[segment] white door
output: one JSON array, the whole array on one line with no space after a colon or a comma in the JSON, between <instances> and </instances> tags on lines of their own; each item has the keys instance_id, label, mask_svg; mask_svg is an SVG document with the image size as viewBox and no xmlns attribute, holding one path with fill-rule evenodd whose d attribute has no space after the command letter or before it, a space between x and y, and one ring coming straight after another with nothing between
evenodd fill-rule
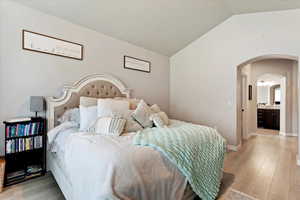
<instances>
[{"instance_id":1,"label":"white door","mask_svg":"<svg viewBox=\"0 0 300 200\"><path fill-rule=\"evenodd\" d=\"M248 129L247 126L248 123L247 118L247 108L248 94L247 77L248 76L242 76L242 98L241 100L242 104L241 109L242 107L241 113L242 111L242 135L243 139L247 139Z\"/></svg>"}]
</instances>

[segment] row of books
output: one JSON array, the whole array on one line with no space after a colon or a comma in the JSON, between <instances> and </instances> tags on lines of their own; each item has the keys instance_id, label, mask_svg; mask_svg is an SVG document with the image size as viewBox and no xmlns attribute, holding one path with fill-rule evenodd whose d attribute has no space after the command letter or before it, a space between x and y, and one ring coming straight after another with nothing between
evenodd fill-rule
<instances>
[{"instance_id":1,"label":"row of books","mask_svg":"<svg viewBox=\"0 0 300 200\"><path fill-rule=\"evenodd\" d=\"M6 143L6 153L8 154L13 153L26 151L36 149L42 148L43 146L43 136L34 136L36 137L28 138L22 138L7 140Z\"/></svg>"},{"instance_id":2,"label":"row of books","mask_svg":"<svg viewBox=\"0 0 300 200\"><path fill-rule=\"evenodd\" d=\"M20 124L8 126L6 128L6 134L7 138L12 137L26 136L35 135L43 132L43 127L44 123L40 122L31 122L33 123L24 124Z\"/></svg>"}]
</instances>

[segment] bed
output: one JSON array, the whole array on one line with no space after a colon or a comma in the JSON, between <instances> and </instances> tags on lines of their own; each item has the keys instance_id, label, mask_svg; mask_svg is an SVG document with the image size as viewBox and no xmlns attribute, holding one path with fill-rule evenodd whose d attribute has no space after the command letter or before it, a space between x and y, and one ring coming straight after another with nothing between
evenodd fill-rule
<instances>
[{"instance_id":1,"label":"bed","mask_svg":"<svg viewBox=\"0 0 300 200\"><path fill-rule=\"evenodd\" d=\"M132 145L134 135L128 134L123 137L115 138L110 137L104 140L103 137L93 136L93 141L90 142L90 137L86 140L88 133L82 133L83 136L76 136L72 141L72 146L69 148L71 142L66 142L64 135L76 134L81 131L73 127L60 134L60 142L67 143L68 151L59 149L53 151L47 150L47 169L52 173L62 192L67 200L82 199L131 199L125 192L130 191L140 197L147 200L163 198L190 200L194 199L196 195L188 182L188 180L183 174L164 154L149 146L138 146ZM62 97L58 98L51 97L47 99L48 131L59 125L58 118L62 116L65 111L79 106L79 98L83 96L98 98L111 98L120 97L131 98L130 91L120 80L112 76L104 74L88 75L70 86L65 86ZM112 171L112 175L107 178L103 174L99 175L98 179L91 182L101 166L103 162L113 163L109 158L116 155L117 160L114 162L116 166L126 157L134 161L127 162L126 174L130 177L134 177L139 181L126 180L126 177L122 175L122 168L117 171ZM113 190L124 191L123 194L109 197L99 193L99 191L91 190L91 187L96 181L99 187L103 188L105 181L111 184L114 182L122 182L122 186L115 188L109 186L105 194L117 192ZM97 153L99 146L107 153L106 159L100 161L101 153ZM92 155L91 159L81 158L67 153ZM83 169L82 162L97 166L89 169ZM129 154L110 153L119 148L119 151L125 150ZM138 170L150 171L147 178L147 172L135 177ZM171 126L177 127L181 122L172 119ZM149 160L156 162L152 167L148 165ZM97 149L89 146L89 142L97 145ZM139 162L134 166L130 166L130 162ZM76 172L78 174L84 173L86 176L76 176ZM152 178L155 173L160 174L157 178ZM167 174L172 174L166 178L162 178ZM155 192L159 193L160 197L154 195ZM171 191L172 194L166 194L166 191ZM127 169L133 167L136 171ZM92 196L93 192L98 194ZM107 179L112 179L114 176L114 180L106 180ZM161 185L158 187L153 187L156 185ZM106 165L101 167L107 168ZM78 147L82 147L80 151ZM113 175L118 173L121 175ZM83 186L79 186L82 182ZM144 158L147 154L147 159Z\"/></svg>"}]
</instances>

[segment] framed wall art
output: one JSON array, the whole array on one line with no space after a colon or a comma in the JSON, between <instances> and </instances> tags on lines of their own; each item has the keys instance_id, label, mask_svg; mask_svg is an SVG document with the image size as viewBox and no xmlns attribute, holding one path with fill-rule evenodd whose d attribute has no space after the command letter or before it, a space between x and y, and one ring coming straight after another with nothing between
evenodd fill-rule
<instances>
[{"instance_id":1,"label":"framed wall art","mask_svg":"<svg viewBox=\"0 0 300 200\"><path fill-rule=\"evenodd\" d=\"M124 56L124 68L127 69L136 70L138 71L150 73L151 71L151 62L144 60L128 56Z\"/></svg>"},{"instance_id":2,"label":"framed wall art","mask_svg":"<svg viewBox=\"0 0 300 200\"><path fill-rule=\"evenodd\" d=\"M83 60L83 45L65 40L49 36L44 34L37 33L30 31L26 30L22 30L22 49L41 53L69 58L80 60Z\"/></svg>"}]
</instances>

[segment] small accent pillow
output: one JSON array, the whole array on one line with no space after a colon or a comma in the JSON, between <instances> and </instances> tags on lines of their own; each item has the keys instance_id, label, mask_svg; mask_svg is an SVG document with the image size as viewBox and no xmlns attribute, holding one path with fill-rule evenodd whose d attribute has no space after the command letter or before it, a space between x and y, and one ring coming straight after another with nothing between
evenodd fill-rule
<instances>
[{"instance_id":1,"label":"small accent pillow","mask_svg":"<svg viewBox=\"0 0 300 200\"><path fill-rule=\"evenodd\" d=\"M153 114L153 113L150 107L142 100L141 100L136 109L132 114L131 116L142 126L145 128L154 126L153 125L153 123L150 119L150 115Z\"/></svg>"},{"instance_id":2,"label":"small accent pillow","mask_svg":"<svg viewBox=\"0 0 300 200\"><path fill-rule=\"evenodd\" d=\"M80 111L80 131L87 131L89 127L90 127L92 123L96 121L97 117L97 106L93 106L87 107L80 105L79 109Z\"/></svg>"},{"instance_id":3,"label":"small accent pillow","mask_svg":"<svg viewBox=\"0 0 300 200\"><path fill-rule=\"evenodd\" d=\"M134 119L130 118L132 119L127 119L126 122L124 130L124 132L128 133L131 132L136 132L144 129L143 128L138 122L137 123Z\"/></svg>"},{"instance_id":4,"label":"small accent pillow","mask_svg":"<svg viewBox=\"0 0 300 200\"><path fill-rule=\"evenodd\" d=\"M161 112L161 111L160 107L156 104L155 104L150 107L153 112L156 113Z\"/></svg>"},{"instance_id":5,"label":"small accent pillow","mask_svg":"<svg viewBox=\"0 0 300 200\"><path fill-rule=\"evenodd\" d=\"M115 117L101 117L103 118L98 118L95 124L95 132L103 135L120 136L123 131L125 126L126 120L127 119Z\"/></svg>"},{"instance_id":6,"label":"small accent pillow","mask_svg":"<svg viewBox=\"0 0 300 200\"><path fill-rule=\"evenodd\" d=\"M168 125L169 123L169 119L165 112L161 112L153 114L150 117L150 118L154 123L156 127L161 128L162 128Z\"/></svg>"},{"instance_id":7,"label":"small accent pillow","mask_svg":"<svg viewBox=\"0 0 300 200\"><path fill-rule=\"evenodd\" d=\"M78 124L80 124L80 115L79 108L72 108L74 109L70 109L64 112L64 114L59 118L56 120L61 124L67 122L74 122Z\"/></svg>"},{"instance_id":8,"label":"small accent pillow","mask_svg":"<svg viewBox=\"0 0 300 200\"><path fill-rule=\"evenodd\" d=\"M143 128L139 123L134 120L131 116L133 112L132 110L128 110L126 114L122 116L126 119L126 122L124 130L125 133L132 132L136 132L142 130Z\"/></svg>"},{"instance_id":9,"label":"small accent pillow","mask_svg":"<svg viewBox=\"0 0 300 200\"><path fill-rule=\"evenodd\" d=\"M98 118L101 117L106 117L119 116L123 116L129 109L129 102L124 100L106 99L98 99L97 106L98 112L97 114Z\"/></svg>"},{"instance_id":10,"label":"small accent pillow","mask_svg":"<svg viewBox=\"0 0 300 200\"><path fill-rule=\"evenodd\" d=\"M80 105L87 107L92 106L96 106L97 104L97 100L99 99L91 97L86 97L82 96L81 98L80 96Z\"/></svg>"}]
</instances>

